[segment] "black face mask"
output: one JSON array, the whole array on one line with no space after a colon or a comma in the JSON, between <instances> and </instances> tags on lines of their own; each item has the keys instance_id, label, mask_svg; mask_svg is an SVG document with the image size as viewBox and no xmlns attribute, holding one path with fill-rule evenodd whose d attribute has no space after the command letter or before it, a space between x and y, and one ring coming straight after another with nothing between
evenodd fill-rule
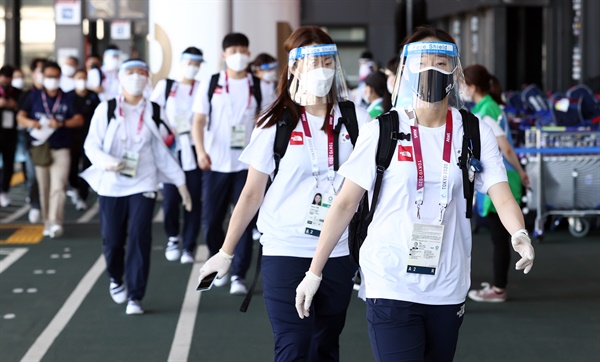
<instances>
[{"instance_id":1,"label":"black face mask","mask_svg":"<svg viewBox=\"0 0 600 362\"><path fill-rule=\"evenodd\" d=\"M446 98L452 89L454 84L453 81L453 74L445 74L436 70L431 69L429 70L417 73L413 73L407 69L407 73L412 89L421 100L431 103L439 102Z\"/></svg>"}]
</instances>

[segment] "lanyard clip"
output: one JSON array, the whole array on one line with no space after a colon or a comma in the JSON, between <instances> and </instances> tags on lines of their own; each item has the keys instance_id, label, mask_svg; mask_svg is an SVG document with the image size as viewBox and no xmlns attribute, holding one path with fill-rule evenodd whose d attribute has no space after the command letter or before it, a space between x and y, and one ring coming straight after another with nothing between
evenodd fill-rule
<instances>
[{"instance_id":1,"label":"lanyard clip","mask_svg":"<svg viewBox=\"0 0 600 362\"><path fill-rule=\"evenodd\" d=\"M420 219L420 208L423 203L422 199L421 201L415 201L415 203L417 206L417 218Z\"/></svg>"},{"instance_id":2,"label":"lanyard clip","mask_svg":"<svg viewBox=\"0 0 600 362\"><path fill-rule=\"evenodd\" d=\"M440 208L439 221L442 222L443 217L445 210L447 206L446 204L439 204L440 206Z\"/></svg>"}]
</instances>

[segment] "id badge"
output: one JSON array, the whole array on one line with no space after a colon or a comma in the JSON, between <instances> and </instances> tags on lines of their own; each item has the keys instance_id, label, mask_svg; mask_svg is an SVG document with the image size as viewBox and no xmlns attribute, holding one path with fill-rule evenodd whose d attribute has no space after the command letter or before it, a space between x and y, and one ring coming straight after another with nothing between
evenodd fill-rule
<instances>
[{"instance_id":1,"label":"id badge","mask_svg":"<svg viewBox=\"0 0 600 362\"><path fill-rule=\"evenodd\" d=\"M175 122L177 134L182 135L182 134L186 134L191 132L191 123L189 117L189 115L185 113L180 113L175 116Z\"/></svg>"},{"instance_id":2,"label":"id badge","mask_svg":"<svg viewBox=\"0 0 600 362\"><path fill-rule=\"evenodd\" d=\"M438 267L441 250L444 230L444 225L414 223L411 235L407 271L409 273L423 274L430 275L435 275L436 271Z\"/></svg>"},{"instance_id":3,"label":"id badge","mask_svg":"<svg viewBox=\"0 0 600 362\"><path fill-rule=\"evenodd\" d=\"M313 199L309 207L305 223L305 234L317 237L319 237L326 215L329 210L335 196L332 194L323 194L318 192L313 195Z\"/></svg>"},{"instance_id":4,"label":"id badge","mask_svg":"<svg viewBox=\"0 0 600 362\"><path fill-rule=\"evenodd\" d=\"M3 111L2 112L2 128L5 129L10 129L14 128L15 122L15 113L11 111L5 110Z\"/></svg>"},{"instance_id":5,"label":"id badge","mask_svg":"<svg viewBox=\"0 0 600 362\"><path fill-rule=\"evenodd\" d=\"M134 178L136 175L139 162L139 153L131 151L125 151L122 158L124 165L123 169L119 173L123 176L131 178Z\"/></svg>"},{"instance_id":6,"label":"id badge","mask_svg":"<svg viewBox=\"0 0 600 362\"><path fill-rule=\"evenodd\" d=\"M245 124L239 124L241 125L236 125L232 127L231 142L231 149L244 149L246 145L246 128Z\"/></svg>"}]
</instances>

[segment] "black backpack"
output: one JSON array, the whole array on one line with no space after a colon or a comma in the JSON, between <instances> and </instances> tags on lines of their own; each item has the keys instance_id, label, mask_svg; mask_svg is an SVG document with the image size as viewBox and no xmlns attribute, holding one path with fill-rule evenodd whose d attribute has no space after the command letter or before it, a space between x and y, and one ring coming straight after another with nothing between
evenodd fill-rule
<instances>
[{"instance_id":1,"label":"black backpack","mask_svg":"<svg viewBox=\"0 0 600 362\"><path fill-rule=\"evenodd\" d=\"M354 146L358 136L359 130L355 107L351 101L337 102L340 109L341 115L338 121L338 125L334 128L334 169L337 171L339 167L339 136L342 124L346 126L352 145ZM291 118L289 110L285 107L282 117L278 122L276 126L276 134L273 148L274 152L275 167L273 180L278 173L280 162L286 152L290 140L291 134L295 126ZM260 269L262 254L262 244L259 243L259 247L257 259L257 264L253 280L249 290L240 308L240 312L246 312L252 297L260 273ZM274 181L270 180L267 187Z\"/></svg>"},{"instance_id":2,"label":"black backpack","mask_svg":"<svg viewBox=\"0 0 600 362\"><path fill-rule=\"evenodd\" d=\"M173 134L170 128L161 118L161 110L158 104L154 102L150 102L152 107L152 117L158 129L162 124L167 131L169 135L173 135ZM107 106L107 126L113 118L115 118L114 114L116 109L116 99L111 99L107 101L108 108Z\"/></svg>"},{"instance_id":3,"label":"black backpack","mask_svg":"<svg viewBox=\"0 0 600 362\"><path fill-rule=\"evenodd\" d=\"M376 178L373 191L372 204L369 209L368 192L364 194L354 215L348 227L348 244L350 256L355 263L359 265L359 251L367 235L368 228L372 220L379 196L384 171L389 167L397 145L397 141L404 139L410 140L410 134L399 133L399 119L396 111L391 111L378 117L380 132L376 156ZM466 218L472 218L472 205L474 190L474 181L469 181L467 160L471 157L479 159L481 151L480 143L479 122L478 118L465 110L460 110L463 121L463 140L461 154L459 158L459 166L462 170L463 180L463 193L466 200Z\"/></svg>"},{"instance_id":4,"label":"black backpack","mask_svg":"<svg viewBox=\"0 0 600 362\"><path fill-rule=\"evenodd\" d=\"M220 77L220 73L215 73L217 74L213 74L210 80L208 92L209 104L209 112L208 117L207 130L210 130L211 123L212 105L212 98L217 87ZM256 111L256 117L260 114L262 99L261 85L261 81L257 76L252 76L253 83L251 89L252 94L256 100L257 104Z\"/></svg>"}]
</instances>

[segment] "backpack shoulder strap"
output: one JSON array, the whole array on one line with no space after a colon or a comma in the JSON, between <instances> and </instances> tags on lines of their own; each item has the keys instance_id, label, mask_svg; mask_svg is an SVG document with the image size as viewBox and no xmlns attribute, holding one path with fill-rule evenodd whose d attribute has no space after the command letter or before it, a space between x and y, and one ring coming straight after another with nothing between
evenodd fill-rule
<instances>
[{"instance_id":1,"label":"backpack shoulder strap","mask_svg":"<svg viewBox=\"0 0 600 362\"><path fill-rule=\"evenodd\" d=\"M280 162L286 152L293 129L294 128L292 123L289 109L286 107L283 111L282 118L277 122L276 129L276 134L274 144L274 154L275 166L274 177L277 175L279 167Z\"/></svg>"},{"instance_id":2,"label":"backpack shoulder strap","mask_svg":"<svg viewBox=\"0 0 600 362\"><path fill-rule=\"evenodd\" d=\"M211 121L212 105L212 98L214 94L216 88L217 88L220 77L220 73L217 73L212 75L210 81L208 91L209 106L209 110L207 124L207 130L210 130Z\"/></svg>"},{"instance_id":3,"label":"backpack shoulder strap","mask_svg":"<svg viewBox=\"0 0 600 362\"><path fill-rule=\"evenodd\" d=\"M469 158L472 157L478 159L480 158L481 150L479 124L478 118L468 111L461 109L460 111L463 122L463 138L461 154L459 161L459 165L462 171L463 179L463 192L466 203L466 218L472 218L472 206L474 191L474 181L469 181L469 166L467 163Z\"/></svg>"},{"instance_id":4,"label":"backpack shoulder strap","mask_svg":"<svg viewBox=\"0 0 600 362\"><path fill-rule=\"evenodd\" d=\"M255 97L257 104L256 113L257 117L259 115L261 111L262 99L261 82L260 78L256 77L257 76L252 76L253 83L252 86L252 90L253 96Z\"/></svg>"},{"instance_id":5,"label":"backpack shoulder strap","mask_svg":"<svg viewBox=\"0 0 600 362\"><path fill-rule=\"evenodd\" d=\"M399 130L399 119L397 111L391 111L389 112L378 116L380 133L378 143L376 157L376 166L377 164L376 178L373 192L373 196L370 209L366 219L368 223L372 220L377 203L385 170L389 167L397 146L397 139L396 135Z\"/></svg>"},{"instance_id":6,"label":"backpack shoulder strap","mask_svg":"<svg viewBox=\"0 0 600 362\"><path fill-rule=\"evenodd\" d=\"M341 114L337 126L333 129L334 135L334 169L336 172L339 168L339 136L341 129L342 124L345 125L347 131L350 137L351 142L354 147L358 136L359 129L357 119L355 107L353 102L349 101L338 102Z\"/></svg>"},{"instance_id":7,"label":"backpack shoulder strap","mask_svg":"<svg viewBox=\"0 0 600 362\"><path fill-rule=\"evenodd\" d=\"M116 98L115 100L114 98L107 101L107 126L111 121L111 120L115 118L115 116L114 114L116 110Z\"/></svg>"},{"instance_id":8,"label":"backpack shoulder strap","mask_svg":"<svg viewBox=\"0 0 600 362\"><path fill-rule=\"evenodd\" d=\"M168 99L171 92L172 88L174 84L174 80L169 78L167 78L166 81L164 97L165 103L166 104L167 99Z\"/></svg>"},{"instance_id":9,"label":"backpack shoulder strap","mask_svg":"<svg viewBox=\"0 0 600 362\"><path fill-rule=\"evenodd\" d=\"M158 129L161 125L165 125L164 126L170 136L173 134L169 126L162 120L161 115L161 109L160 105L154 102L151 102L152 108L152 118Z\"/></svg>"}]
</instances>

